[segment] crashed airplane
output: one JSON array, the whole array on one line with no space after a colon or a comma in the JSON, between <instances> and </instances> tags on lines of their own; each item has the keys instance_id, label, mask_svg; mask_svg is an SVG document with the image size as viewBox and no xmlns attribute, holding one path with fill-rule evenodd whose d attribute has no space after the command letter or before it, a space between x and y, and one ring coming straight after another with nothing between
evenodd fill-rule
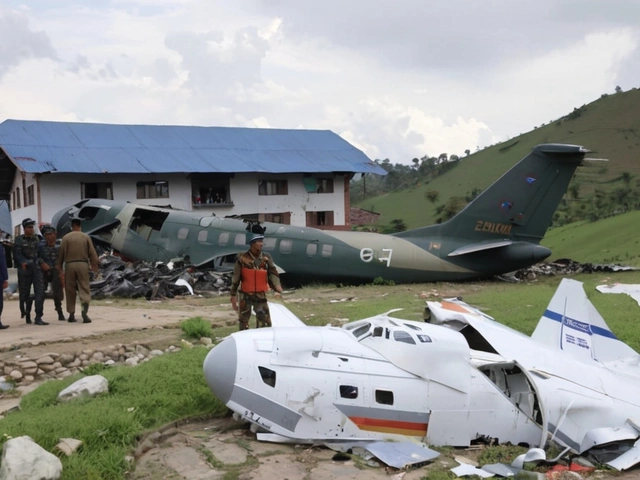
<instances>
[{"instance_id":1,"label":"crashed airplane","mask_svg":"<svg viewBox=\"0 0 640 480\"><path fill-rule=\"evenodd\" d=\"M527 267L549 257L551 250L539 245L576 169L583 161L587 150L576 145L544 144L538 146L453 218L446 222L390 235L362 232L333 231L279 224L264 223L259 228L266 228L263 251L270 253L283 275L283 281L290 286L316 281L350 284L368 283L379 277L397 283L459 280L496 275ZM247 228L255 227L241 220L100 199L88 199L61 211L54 216L53 224L63 233L69 230L71 218L83 219L83 230L97 242L104 243L128 259L167 262L176 257L187 257L195 266L213 266L218 269L229 268L229 256L246 249Z\"/></svg>"},{"instance_id":2,"label":"crashed airplane","mask_svg":"<svg viewBox=\"0 0 640 480\"><path fill-rule=\"evenodd\" d=\"M638 353L617 339L585 295L581 282L563 279L531 338L511 329L456 298L427 304L431 323L402 320L385 314L349 323L341 327L308 327L282 305L272 304L272 327L233 333L210 351L203 365L205 379L215 395L240 417L267 431L264 440L316 443L390 441L413 439L433 445L468 446L473 440L486 439L543 447L549 437L581 454L606 446L605 462L620 471L640 462L640 376Z\"/></svg>"}]
</instances>

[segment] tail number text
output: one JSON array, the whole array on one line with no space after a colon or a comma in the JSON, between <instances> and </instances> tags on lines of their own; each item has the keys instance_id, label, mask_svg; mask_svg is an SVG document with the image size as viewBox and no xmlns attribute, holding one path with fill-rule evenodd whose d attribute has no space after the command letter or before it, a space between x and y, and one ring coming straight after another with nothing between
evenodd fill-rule
<instances>
[{"instance_id":1,"label":"tail number text","mask_svg":"<svg viewBox=\"0 0 640 480\"><path fill-rule=\"evenodd\" d=\"M370 263L375 257L374 250L370 248L363 248L360 252L360 257L362 261L366 263ZM392 255L393 249L382 249L381 254L377 259L381 262L385 263L389 268Z\"/></svg>"}]
</instances>

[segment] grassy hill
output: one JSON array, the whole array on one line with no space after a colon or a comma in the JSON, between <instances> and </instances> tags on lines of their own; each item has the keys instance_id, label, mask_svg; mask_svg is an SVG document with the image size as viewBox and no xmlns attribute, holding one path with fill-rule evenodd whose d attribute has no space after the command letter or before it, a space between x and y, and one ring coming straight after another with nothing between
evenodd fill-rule
<instances>
[{"instance_id":1,"label":"grassy hill","mask_svg":"<svg viewBox=\"0 0 640 480\"><path fill-rule=\"evenodd\" d=\"M567 258L582 262L599 263L615 263L640 267L640 211L634 211L625 214L600 220L595 222L578 222L548 230L541 244L553 250L550 259Z\"/></svg>"},{"instance_id":2,"label":"grassy hill","mask_svg":"<svg viewBox=\"0 0 640 480\"><path fill-rule=\"evenodd\" d=\"M628 172L627 181L629 186L637 189L640 185L640 89L607 95L589 104L578 107L563 117L512 139L462 158L455 167L444 174L429 181L417 178L414 186L380 196L363 199L352 198L352 205L381 213L378 225L389 224L394 219L402 219L409 229L434 223L436 219L436 207L454 196L463 197L475 188L485 189L528 153L533 146L542 143L567 143L585 146L593 152L587 157L608 159L608 162L589 162L578 170L572 183L576 185L577 198L570 201L587 205L593 201L596 190L609 192L624 185L623 173ZM426 191L439 191L438 200L433 203L425 198Z\"/></svg>"}]
</instances>

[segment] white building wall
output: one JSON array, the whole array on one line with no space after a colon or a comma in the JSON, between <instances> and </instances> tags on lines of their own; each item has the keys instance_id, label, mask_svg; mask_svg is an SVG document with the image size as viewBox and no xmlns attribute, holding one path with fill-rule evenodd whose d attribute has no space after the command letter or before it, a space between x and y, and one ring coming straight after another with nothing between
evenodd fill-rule
<instances>
[{"instance_id":1,"label":"white building wall","mask_svg":"<svg viewBox=\"0 0 640 480\"><path fill-rule=\"evenodd\" d=\"M306 211L334 211L334 225L345 226L344 183L344 176L340 175L334 178L334 193L320 194L306 192L302 174L277 175L273 174L236 174L230 181L230 196L233 206L216 205L204 205L192 207L192 183L188 174L127 175L123 174L48 174L39 175L25 174L25 186L34 185L35 195L35 205L24 207L23 197L22 172L17 172L12 190L19 186L21 191L21 208L16 210L11 203L12 226L20 225L23 218L31 217L38 223L48 223L59 210L81 201L81 183L100 182L111 182L113 189L113 199L117 201L128 201L148 205L170 205L174 208L205 213L214 213L219 216L261 213L280 213L291 212L291 225L306 226ZM169 198L137 199L136 185L137 181L169 181ZM288 195L258 195L258 181L274 179L286 179L288 183Z\"/></svg>"}]
</instances>

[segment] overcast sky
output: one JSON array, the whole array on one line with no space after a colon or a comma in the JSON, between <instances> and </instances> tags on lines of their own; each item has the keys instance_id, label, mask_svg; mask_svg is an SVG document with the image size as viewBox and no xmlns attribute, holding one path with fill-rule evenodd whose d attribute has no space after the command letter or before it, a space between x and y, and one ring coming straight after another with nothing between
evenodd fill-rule
<instances>
[{"instance_id":1,"label":"overcast sky","mask_svg":"<svg viewBox=\"0 0 640 480\"><path fill-rule=\"evenodd\" d=\"M375 159L389 158L394 163L409 163L415 157L458 154L513 137L567 113L619 87L625 90L640 86L640 0L339 0L0 0L0 118L139 124L158 124L327 129L337 133Z\"/></svg>"}]
</instances>

